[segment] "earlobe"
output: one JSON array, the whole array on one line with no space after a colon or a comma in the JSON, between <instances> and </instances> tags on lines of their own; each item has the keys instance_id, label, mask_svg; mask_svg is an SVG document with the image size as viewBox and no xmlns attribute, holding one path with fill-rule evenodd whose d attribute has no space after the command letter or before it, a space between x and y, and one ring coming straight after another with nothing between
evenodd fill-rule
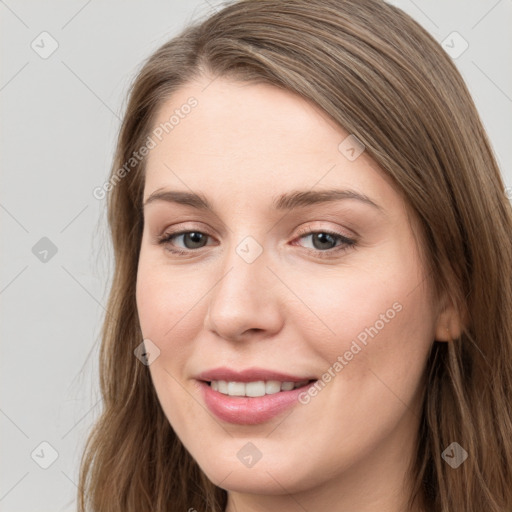
<instances>
[{"instance_id":1,"label":"earlobe","mask_svg":"<svg viewBox=\"0 0 512 512\"><path fill-rule=\"evenodd\" d=\"M451 302L447 303L448 301L444 299L444 306L438 315L435 332L435 340L447 342L452 341L460 337L462 333L462 321L460 313L456 307Z\"/></svg>"}]
</instances>

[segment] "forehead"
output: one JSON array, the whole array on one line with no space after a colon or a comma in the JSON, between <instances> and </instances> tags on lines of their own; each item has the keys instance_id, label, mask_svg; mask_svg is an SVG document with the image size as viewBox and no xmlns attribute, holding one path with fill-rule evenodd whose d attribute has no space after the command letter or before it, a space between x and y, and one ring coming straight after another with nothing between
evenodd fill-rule
<instances>
[{"instance_id":1,"label":"forehead","mask_svg":"<svg viewBox=\"0 0 512 512\"><path fill-rule=\"evenodd\" d=\"M155 146L147 156L145 198L156 189L166 187L182 190L191 189L212 197L228 199L234 195L245 194L248 200L271 200L277 193L298 189L314 189L349 187L374 198L378 203L398 199L388 177L364 151L355 159L347 159L346 148L354 143L354 138L317 106L292 92L266 84L247 84L220 77L214 80L203 78L185 85L177 91L160 107L152 133L159 129L160 139L153 135ZM191 97L195 102L194 108L185 108Z\"/></svg>"}]
</instances>

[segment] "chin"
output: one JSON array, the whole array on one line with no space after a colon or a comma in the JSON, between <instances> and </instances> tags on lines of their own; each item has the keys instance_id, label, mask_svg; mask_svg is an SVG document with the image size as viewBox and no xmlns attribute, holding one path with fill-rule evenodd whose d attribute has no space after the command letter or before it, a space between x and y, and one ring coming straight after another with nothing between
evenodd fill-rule
<instances>
[{"instance_id":1,"label":"chin","mask_svg":"<svg viewBox=\"0 0 512 512\"><path fill-rule=\"evenodd\" d=\"M213 484L228 491L253 494L279 495L284 493L297 492L305 489L310 478L305 474L297 474L297 464L285 463L281 458L279 462L268 459L265 463L263 458L251 467L244 467L238 460L234 461L219 460L215 461L210 458L204 463L198 461L201 469Z\"/></svg>"}]
</instances>

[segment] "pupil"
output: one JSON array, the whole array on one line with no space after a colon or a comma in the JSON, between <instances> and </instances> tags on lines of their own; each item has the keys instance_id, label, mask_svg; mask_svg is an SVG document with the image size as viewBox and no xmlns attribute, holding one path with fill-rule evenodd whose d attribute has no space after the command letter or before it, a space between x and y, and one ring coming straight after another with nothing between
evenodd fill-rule
<instances>
[{"instance_id":1,"label":"pupil","mask_svg":"<svg viewBox=\"0 0 512 512\"><path fill-rule=\"evenodd\" d=\"M333 236L327 233L318 233L314 235L313 240L315 243L315 240L319 240L320 244L325 243L329 244L333 242ZM321 245L318 247L314 242L315 248L323 249L328 248L330 248ZM327 242L324 241L327 239Z\"/></svg>"},{"instance_id":2,"label":"pupil","mask_svg":"<svg viewBox=\"0 0 512 512\"><path fill-rule=\"evenodd\" d=\"M192 244L200 243L201 241L202 235L203 237L202 233L194 232L190 232L192 233L188 233L185 238L188 236L191 240L192 238Z\"/></svg>"}]
</instances>

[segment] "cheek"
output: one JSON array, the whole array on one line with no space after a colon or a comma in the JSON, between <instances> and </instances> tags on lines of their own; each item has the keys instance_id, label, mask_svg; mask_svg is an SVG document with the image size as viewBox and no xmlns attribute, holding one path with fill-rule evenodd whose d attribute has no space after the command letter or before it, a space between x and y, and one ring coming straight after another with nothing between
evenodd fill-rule
<instances>
[{"instance_id":1,"label":"cheek","mask_svg":"<svg viewBox=\"0 0 512 512\"><path fill-rule=\"evenodd\" d=\"M298 332L309 341L309 345L324 362L326 370L343 356L344 381L362 382L366 379L374 379L370 371L381 372L384 378L391 383L419 379L434 337L434 317L423 271L414 259L404 262L398 250L389 253L387 258L381 257L379 261L365 262L364 267L339 267L327 276L325 272L300 278L296 275L294 292L307 303L294 302L288 312Z\"/></svg>"},{"instance_id":2,"label":"cheek","mask_svg":"<svg viewBox=\"0 0 512 512\"><path fill-rule=\"evenodd\" d=\"M197 276L180 269L173 271L164 265L155 263L141 255L137 277L136 298L140 324L144 337L152 339L158 344L174 339L179 340L186 336L186 331L193 325L199 327L196 321L191 324L188 320L199 304L204 291L197 280Z\"/></svg>"},{"instance_id":3,"label":"cheek","mask_svg":"<svg viewBox=\"0 0 512 512\"><path fill-rule=\"evenodd\" d=\"M189 315L193 314L199 295L189 288L179 285L182 281L181 276L178 272L172 272L141 254L137 278L136 299L140 325L144 338L149 339L158 346L161 355L148 367L157 396L170 423L178 429L185 424L188 417L194 414L194 407L189 394L183 392L184 379L181 371L193 352L193 344L186 341L192 339L197 334L191 330L200 328L198 323L189 321ZM181 277L178 282L176 276Z\"/></svg>"},{"instance_id":4,"label":"cheek","mask_svg":"<svg viewBox=\"0 0 512 512\"><path fill-rule=\"evenodd\" d=\"M382 391L386 393L392 402L395 397L405 404L412 404L419 389L426 363L434 338L433 313L426 298L426 291L420 286L411 292L407 287L400 298L400 311L373 337L369 338L367 354L367 365L373 370L374 376L382 385ZM383 324L374 324L378 329Z\"/></svg>"}]
</instances>

